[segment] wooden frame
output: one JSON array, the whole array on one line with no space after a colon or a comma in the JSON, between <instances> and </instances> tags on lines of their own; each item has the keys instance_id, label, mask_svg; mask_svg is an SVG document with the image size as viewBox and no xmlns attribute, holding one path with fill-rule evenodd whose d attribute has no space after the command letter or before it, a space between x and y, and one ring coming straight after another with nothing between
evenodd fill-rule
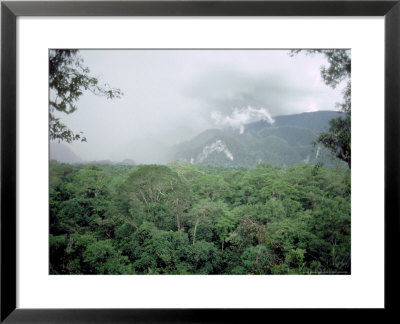
<instances>
[{"instance_id":1,"label":"wooden frame","mask_svg":"<svg viewBox=\"0 0 400 324\"><path fill-rule=\"evenodd\" d=\"M385 16L385 22L385 310L394 310L396 305L393 297L399 282L394 263L398 256L397 246L399 234L400 193L399 188L400 138L398 129L400 122L400 1L292 1L170 1L125 1L121 2L103 1L78 2L42 1L17 2L5 1L1 3L1 316L0 321L8 323L46 322L53 323L76 323L99 322L105 323L152 322L233 322L238 320L238 315L253 316L265 316L265 310L168 310L152 310L116 309L88 310L80 309L46 310L16 309L16 153L16 17L21 16Z\"/></svg>"}]
</instances>

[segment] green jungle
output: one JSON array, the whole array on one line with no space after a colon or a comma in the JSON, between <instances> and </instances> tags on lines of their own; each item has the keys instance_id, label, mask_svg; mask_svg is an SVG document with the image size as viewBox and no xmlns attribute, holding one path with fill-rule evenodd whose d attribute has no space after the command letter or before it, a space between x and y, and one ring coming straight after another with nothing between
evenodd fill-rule
<instances>
[{"instance_id":1,"label":"green jungle","mask_svg":"<svg viewBox=\"0 0 400 324\"><path fill-rule=\"evenodd\" d=\"M343 165L326 168L319 165L301 164L286 168L261 163L255 168L224 168L197 166L187 163L172 163L167 166L155 165L132 166L110 165L71 165L50 161L50 274L328 274L350 274L350 170Z\"/></svg>"}]
</instances>

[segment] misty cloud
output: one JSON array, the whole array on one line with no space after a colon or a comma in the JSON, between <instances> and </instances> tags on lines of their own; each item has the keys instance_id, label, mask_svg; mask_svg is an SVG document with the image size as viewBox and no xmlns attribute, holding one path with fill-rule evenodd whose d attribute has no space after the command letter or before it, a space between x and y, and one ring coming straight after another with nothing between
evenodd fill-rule
<instances>
[{"instance_id":1,"label":"misty cloud","mask_svg":"<svg viewBox=\"0 0 400 324\"><path fill-rule=\"evenodd\" d=\"M185 95L202 103L208 109L212 111L217 110L224 114L230 114L238 107L252 106L253 107L266 107L272 116L282 115L303 112L312 107L317 106L319 110L334 110L334 102L332 99L332 90L321 83L316 86L313 77L301 78L293 72L290 74L282 74L280 75L275 72L255 73L249 73L245 71L224 70L219 72L214 71L210 72L196 80L184 91Z\"/></svg>"},{"instance_id":2,"label":"misty cloud","mask_svg":"<svg viewBox=\"0 0 400 324\"><path fill-rule=\"evenodd\" d=\"M273 125L274 120L269 113L266 108L261 108L257 109L249 106L245 108L235 108L231 115L224 116L219 112L212 112L211 117L217 126L223 127L228 126L234 128L239 128L241 135L245 129L245 125L254 122L261 120L264 120Z\"/></svg>"}]
</instances>

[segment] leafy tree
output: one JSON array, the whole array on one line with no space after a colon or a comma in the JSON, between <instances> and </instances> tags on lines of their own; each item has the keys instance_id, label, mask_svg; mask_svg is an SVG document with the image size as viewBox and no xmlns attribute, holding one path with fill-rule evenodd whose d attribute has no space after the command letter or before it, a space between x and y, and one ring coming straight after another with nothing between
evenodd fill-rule
<instances>
[{"instance_id":1,"label":"leafy tree","mask_svg":"<svg viewBox=\"0 0 400 324\"><path fill-rule=\"evenodd\" d=\"M212 274L219 273L221 266L221 253L216 247L213 243L200 240L195 243L194 245L187 248L187 262L190 266L190 272L198 274Z\"/></svg>"},{"instance_id":2,"label":"leafy tree","mask_svg":"<svg viewBox=\"0 0 400 324\"><path fill-rule=\"evenodd\" d=\"M327 148L339 159L347 163L350 169L351 167L351 122L350 115L349 112L345 118L339 117L330 121L330 127L328 132L320 134L316 142L323 144Z\"/></svg>"},{"instance_id":3,"label":"leafy tree","mask_svg":"<svg viewBox=\"0 0 400 324\"><path fill-rule=\"evenodd\" d=\"M117 251L113 246L111 240L101 240L89 244L83 254L83 262L87 264L88 269L88 273L99 274L118 274L129 273L129 269L128 262L129 260L127 256L122 256L120 251Z\"/></svg>"},{"instance_id":4,"label":"leafy tree","mask_svg":"<svg viewBox=\"0 0 400 324\"><path fill-rule=\"evenodd\" d=\"M224 249L224 246L228 239L230 232L234 229L236 221L232 213L225 207L221 209L223 213L217 219L216 223L214 227L217 234L221 243L221 250L223 253Z\"/></svg>"},{"instance_id":5,"label":"leafy tree","mask_svg":"<svg viewBox=\"0 0 400 324\"><path fill-rule=\"evenodd\" d=\"M343 101L337 104L340 110L344 113L344 117L339 117L330 121L330 126L328 131L320 134L316 142L325 146L334 156L347 163L350 169L351 167L351 61L350 50L344 49L329 49L327 50L319 49L313 50L295 50L291 51L291 55L294 55L304 51L307 54L320 54L325 56L328 62L328 66L321 66L321 75L326 85L335 88L340 83L344 81L346 82L346 86L343 92Z\"/></svg>"},{"instance_id":6,"label":"leafy tree","mask_svg":"<svg viewBox=\"0 0 400 324\"><path fill-rule=\"evenodd\" d=\"M245 249L240 258L241 260L241 265L234 268L232 272L235 274L264 274L269 273L269 269L274 262L274 257L269 250L267 246L263 245L256 246L251 246Z\"/></svg>"},{"instance_id":7,"label":"leafy tree","mask_svg":"<svg viewBox=\"0 0 400 324\"><path fill-rule=\"evenodd\" d=\"M158 219L160 229L174 229L181 230L186 211L189 207L191 203L190 189L185 182L183 182L177 173L165 166L149 165L138 167L119 188L118 197L122 202L126 211L130 213L132 219L138 227L144 220L148 221ZM162 219L157 218L162 217Z\"/></svg>"},{"instance_id":8,"label":"leafy tree","mask_svg":"<svg viewBox=\"0 0 400 324\"><path fill-rule=\"evenodd\" d=\"M97 166L92 165L78 171L70 185L76 187L73 189L75 192L75 196L78 198L98 198L103 197L108 195L108 188L107 186L110 180L104 171L104 170Z\"/></svg>"},{"instance_id":9,"label":"leafy tree","mask_svg":"<svg viewBox=\"0 0 400 324\"><path fill-rule=\"evenodd\" d=\"M123 92L116 88L112 88L107 84L99 84L99 80L89 74L90 70L83 65L83 60L78 54L78 50L70 50L52 49L49 55L49 86L50 90L49 111L49 128L50 140L65 141L69 143L76 140L86 141L86 137L82 137L82 132L76 134L60 121L55 115L56 111L68 114L73 113L77 108L77 102L84 91L89 91L97 95L106 97L107 99L120 98Z\"/></svg>"},{"instance_id":10,"label":"leafy tree","mask_svg":"<svg viewBox=\"0 0 400 324\"><path fill-rule=\"evenodd\" d=\"M230 230L233 228L234 220L231 215L225 204L219 201L214 201L207 199L202 200L192 207L189 213L186 224L187 224L189 234L191 235L192 245L195 245L196 240L199 239L207 241L219 241L221 245L221 250L223 250L223 246Z\"/></svg>"}]
</instances>

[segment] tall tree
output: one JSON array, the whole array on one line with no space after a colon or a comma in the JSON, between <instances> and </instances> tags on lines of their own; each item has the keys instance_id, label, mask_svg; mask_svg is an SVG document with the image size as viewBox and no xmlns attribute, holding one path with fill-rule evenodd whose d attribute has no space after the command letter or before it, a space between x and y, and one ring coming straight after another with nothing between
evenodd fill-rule
<instances>
[{"instance_id":1,"label":"tall tree","mask_svg":"<svg viewBox=\"0 0 400 324\"><path fill-rule=\"evenodd\" d=\"M50 90L49 109L49 130L50 140L65 141L69 143L76 140L86 141L86 137L82 137L82 132L76 134L71 130L54 115L56 111L68 114L72 113L77 110L77 104L78 100L84 91L89 91L97 95L106 97L107 99L120 98L123 94L120 89L112 88L107 84L100 84L98 79L90 75L90 70L83 65L84 61L78 54L78 50L60 49L52 49L49 55L49 86Z\"/></svg>"},{"instance_id":2,"label":"tall tree","mask_svg":"<svg viewBox=\"0 0 400 324\"><path fill-rule=\"evenodd\" d=\"M330 120L330 126L328 131L320 134L315 143L320 143L338 158L348 164L351 169L351 61L350 50L344 49L314 49L312 50L292 50L291 53L292 56L304 51L307 55L320 54L326 57L328 65L321 67L321 76L325 83L327 85L334 89L340 82L347 82L343 92L343 101L336 105L345 116Z\"/></svg>"},{"instance_id":3,"label":"tall tree","mask_svg":"<svg viewBox=\"0 0 400 324\"><path fill-rule=\"evenodd\" d=\"M119 187L118 197L121 201L125 211L136 211L131 214L133 222L139 225L145 220L150 221L150 220L159 219L158 227L162 229L166 229L170 230L174 229L181 230L186 211L190 207L192 198L190 188L187 184L183 182L177 173L165 166L157 165L147 165L139 167L133 172L129 176Z\"/></svg>"}]
</instances>

